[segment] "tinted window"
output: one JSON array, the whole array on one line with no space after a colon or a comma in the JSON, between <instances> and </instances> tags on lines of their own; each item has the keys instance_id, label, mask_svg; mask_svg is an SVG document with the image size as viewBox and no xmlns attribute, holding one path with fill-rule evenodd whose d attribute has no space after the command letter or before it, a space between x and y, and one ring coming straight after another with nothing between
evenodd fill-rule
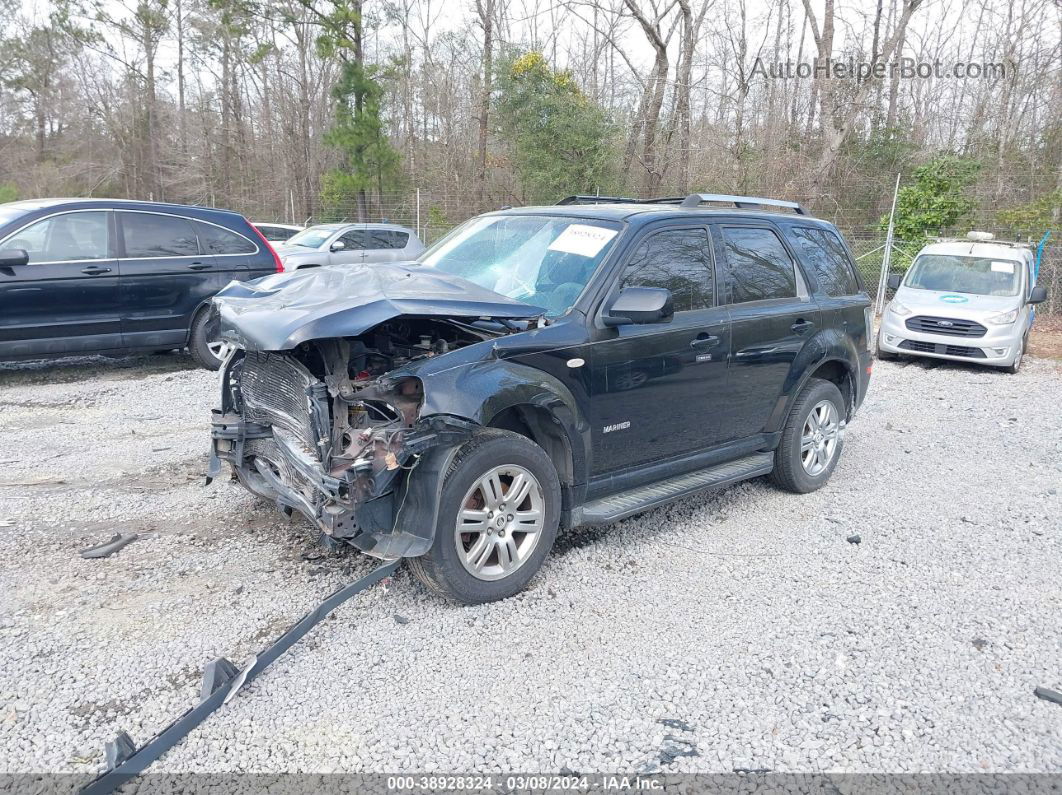
<instances>
[{"instance_id":1,"label":"tinted window","mask_svg":"<svg viewBox=\"0 0 1062 795\"><path fill-rule=\"evenodd\" d=\"M738 303L771 299L796 297L796 281L793 263L777 235L770 229L725 227L723 232L732 288L732 303Z\"/></svg>"},{"instance_id":2,"label":"tinted window","mask_svg":"<svg viewBox=\"0 0 1062 795\"><path fill-rule=\"evenodd\" d=\"M288 240L296 234L298 230L289 229L281 227L269 226L259 226L258 228L268 240L280 242Z\"/></svg>"},{"instance_id":3,"label":"tinted window","mask_svg":"<svg viewBox=\"0 0 1062 795\"><path fill-rule=\"evenodd\" d=\"M345 244L345 250L362 250L370 247L367 235L363 230L353 230L344 234L338 239Z\"/></svg>"},{"instance_id":4,"label":"tinted window","mask_svg":"<svg viewBox=\"0 0 1062 795\"><path fill-rule=\"evenodd\" d=\"M122 226L126 257L133 258L149 258L175 256L194 256L200 254L195 231L190 221L182 217L149 213L130 212L121 214Z\"/></svg>"},{"instance_id":5,"label":"tinted window","mask_svg":"<svg viewBox=\"0 0 1062 795\"><path fill-rule=\"evenodd\" d=\"M253 254L257 250L255 244L243 236L229 230L207 223L196 221L195 226L200 238L200 242L205 251L218 255L235 254Z\"/></svg>"},{"instance_id":6,"label":"tinted window","mask_svg":"<svg viewBox=\"0 0 1062 795\"><path fill-rule=\"evenodd\" d=\"M384 249L400 249L404 248L408 239L408 234L394 230L376 229L358 229L346 233L340 239L344 241L348 249L354 248L359 249L379 250Z\"/></svg>"},{"instance_id":7,"label":"tinted window","mask_svg":"<svg viewBox=\"0 0 1062 795\"><path fill-rule=\"evenodd\" d=\"M822 292L830 296L841 296L855 294L859 289L845 249L839 237L831 231L797 226L790 231L805 259L806 263L810 264Z\"/></svg>"},{"instance_id":8,"label":"tinted window","mask_svg":"<svg viewBox=\"0 0 1062 795\"><path fill-rule=\"evenodd\" d=\"M401 249L405 247L408 239L408 234L394 230L368 230L369 243L368 247L374 249Z\"/></svg>"},{"instance_id":9,"label":"tinted window","mask_svg":"<svg viewBox=\"0 0 1062 795\"><path fill-rule=\"evenodd\" d=\"M621 282L622 286L641 286L667 289L671 291L676 312L708 308L714 305L714 280L707 233L704 229L664 230L651 235L640 243L624 270Z\"/></svg>"},{"instance_id":10,"label":"tinted window","mask_svg":"<svg viewBox=\"0 0 1062 795\"><path fill-rule=\"evenodd\" d=\"M62 214L43 219L10 236L1 244L0 248L20 248L27 251L30 263L54 262L108 259L108 213L103 211L91 211Z\"/></svg>"}]
</instances>

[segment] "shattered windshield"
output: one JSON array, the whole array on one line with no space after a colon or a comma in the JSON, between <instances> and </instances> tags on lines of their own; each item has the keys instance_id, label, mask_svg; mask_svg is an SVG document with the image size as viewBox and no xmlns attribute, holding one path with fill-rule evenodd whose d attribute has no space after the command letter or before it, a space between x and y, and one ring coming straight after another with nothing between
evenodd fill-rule
<instances>
[{"instance_id":1,"label":"shattered windshield","mask_svg":"<svg viewBox=\"0 0 1062 795\"><path fill-rule=\"evenodd\" d=\"M1020 264L1015 261L971 256L924 254L917 257L904 284L909 288L997 296L1017 296L1020 285Z\"/></svg>"},{"instance_id":2,"label":"shattered windshield","mask_svg":"<svg viewBox=\"0 0 1062 795\"><path fill-rule=\"evenodd\" d=\"M296 246L317 249L327 241L336 230L337 227L331 225L327 226L320 225L307 228L285 241L284 245L289 246Z\"/></svg>"},{"instance_id":3,"label":"shattered windshield","mask_svg":"<svg viewBox=\"0 0 1062 795\"><path fill-rule=\"evenodd\" d=\"M594 272L613 245L621 228L617 223L567 217L528 215L504 215L477 218L460 227L419 258L423 264L463 278L508 297L545 308L549 317L564 315L576 301Z\"/></svg>"}]
</instances>

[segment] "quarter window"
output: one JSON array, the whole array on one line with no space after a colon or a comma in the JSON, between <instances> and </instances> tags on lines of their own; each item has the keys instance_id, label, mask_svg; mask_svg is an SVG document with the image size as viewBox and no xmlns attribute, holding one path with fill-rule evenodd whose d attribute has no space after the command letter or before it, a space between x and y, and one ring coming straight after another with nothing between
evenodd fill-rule
<instances>
[{"instance_id":1,"label":"quarter window","mask_svg":"<svg viewBox=\"0 0 1062 795\"><path fill-rule=\"evenodd\" d=\"M42 263L109 259L108 236L108 213L104 211L89 211L56 215L39 221L16 233L3 242L0 248L27 250L30 263Z\"/></svg>"},{"instance_id":2,"label":"quarter window","mask_svg":"<svg viewBox=\"0 0 1062 795\"><path fill-rule=\"evenodd\" d=\"M195 256L200 253L195 230L189 220L183 217L139 212L121 213L125 255L129 258L147 258Z\"/></svg>"},{"instance_id":3,"label":"quarter window","mask_svg":"<svg viewBox=\"0 0 1062 795\"><path fill-rule=\"evenodd\" d=\"M795 227L790 231L813 271L821 291L830 296L842 296L855 294L860 291L847 254L839 237L831 231L804 227Z\"/></svg>"},{"instance_id":4,"label":"quarter window","mask_svg":"<svg viewBox=\"0 0 1062 795\"><path fill-rule=\"evenodd\" d=\"M254 254L257 249L254 243L241 235L213 224L196 221L195 226L199 236L200 242L204 250L216 255L247 254Z\"/></svg>"},{"instance_id":5,"label":"quarter window","mask_svg":"<svg viewBox=\"0 0 1062 795\"><path fill-rule=\"evenodd\" d=\"M794 264L777 235L772 230L760 228L724 227L722 231L725 244L732 291L732 302L736 303L796 297L797 293Z\"/></svg>"},{"instance_id":6,"label":"quarter window","mask_svg":"<svg viewBox=\"0 0 1062 795\"><path fill-rule=\"evenodd\" d=\"M714 306L714 280L707 231L703 229L664 230L651 235L639 244L624 270L621 280L622 286L641 286L667 289L671 291L676 312L704 309Z\"/></svg>"}]
</instances>

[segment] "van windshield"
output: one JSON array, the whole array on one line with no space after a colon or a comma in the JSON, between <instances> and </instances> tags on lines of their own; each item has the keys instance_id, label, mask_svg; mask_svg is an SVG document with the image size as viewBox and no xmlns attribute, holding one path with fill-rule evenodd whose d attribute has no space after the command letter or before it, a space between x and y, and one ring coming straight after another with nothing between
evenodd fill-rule
<instances>
[{"instance_id":1,"label":"van windshield","mask_svg":"<svg viewBox=\"0 0 1062 795\"><path fill-rule=\"evenodd\" d=\"M463 278L501 294L546 309L549 317L562 316L572 307L600 263L613 245L621 227L616 223L578 218L537 215L503 215L476 218L456 230L419 257L422 264Z\"/></svg>"},{"instance_id":2,"label":"van windshield","mask_svg":"<svg viewBox=\"0 0 1062 795\"><path fill-rule=\"evenodd\" d=\"M1017 296L1020 286L1020 262L970 256L931 254L922 254L917 257L908 274L903 286L917 289L997 296Z\"/></svg>"}]
</instances>

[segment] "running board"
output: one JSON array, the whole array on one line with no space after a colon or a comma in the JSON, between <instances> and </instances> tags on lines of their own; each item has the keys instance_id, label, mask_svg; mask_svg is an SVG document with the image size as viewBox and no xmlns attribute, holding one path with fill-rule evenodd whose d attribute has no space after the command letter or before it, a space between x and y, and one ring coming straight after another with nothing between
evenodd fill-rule
<instances>
[{"instance_id":1,"label":"running board","mask_svg":"<svg viewBox=\"0 0 1062 795\"><path fill-rule=\"evenodd\" d=\"M763 452L694 472L677 476L589 502L577 512L573 526L611 523L704 490L724 487L754 477L772 472L774 453Z\"/></svg>"}]
</instances>

